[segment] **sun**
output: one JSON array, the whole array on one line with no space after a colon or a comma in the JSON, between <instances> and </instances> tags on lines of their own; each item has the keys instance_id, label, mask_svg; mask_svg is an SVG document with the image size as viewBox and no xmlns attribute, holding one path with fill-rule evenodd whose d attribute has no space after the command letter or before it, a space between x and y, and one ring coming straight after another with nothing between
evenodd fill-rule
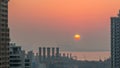
<instances>
[{"instance_id":1,"label":"sun","mask_svg":"<svg viewBox=\"0 0 120 68\"><path fill-rule=\"evenodd\" d=\"M80 40L80 36L81 38L80 34L75 34L74 37L75 40Z\"/></svg>"}]
</instances>

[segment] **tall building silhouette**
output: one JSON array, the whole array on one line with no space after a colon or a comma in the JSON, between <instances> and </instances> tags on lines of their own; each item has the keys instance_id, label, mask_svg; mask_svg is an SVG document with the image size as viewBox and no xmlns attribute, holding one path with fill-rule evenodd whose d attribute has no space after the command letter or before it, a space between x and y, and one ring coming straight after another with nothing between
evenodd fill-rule
<instances>
[{"instance_id":1,"label":"tall building silhouette","mask_svg":"<svg viewBox=\"0 0 120 68\"><path fill-rule=\"evenodd\" d=\"M120 9L119 12L118 17L111 17L111 62L112 68L120 68Z\"/></svg>"},{"instance_id":2,"label":"tall building silhouette","mask_svg":"<svg viewBox=\"0 0 120 68\"><path fill-rule=\"evenodd\" d=\"M0 0L0 68L9 68L9 40L10 42L9 38L9 34L8 21L8 1L10 0Z\"/></svg>"}]
</instances>

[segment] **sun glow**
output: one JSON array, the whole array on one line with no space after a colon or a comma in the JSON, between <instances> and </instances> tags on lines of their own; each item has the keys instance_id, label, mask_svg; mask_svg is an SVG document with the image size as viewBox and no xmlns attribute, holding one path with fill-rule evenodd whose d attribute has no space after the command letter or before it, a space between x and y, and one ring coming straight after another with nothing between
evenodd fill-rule
<instances>
[{"instance_id":1,"label":"sun glow","mask_svg":"<svg viewBox=\"0 0 120 68\"><path fill-rule=\"evenodd\" d=\"M75 34L74 37L75 40L80 40L80 36L81 37L79 34Z\"/></svg>"}]
</instances>

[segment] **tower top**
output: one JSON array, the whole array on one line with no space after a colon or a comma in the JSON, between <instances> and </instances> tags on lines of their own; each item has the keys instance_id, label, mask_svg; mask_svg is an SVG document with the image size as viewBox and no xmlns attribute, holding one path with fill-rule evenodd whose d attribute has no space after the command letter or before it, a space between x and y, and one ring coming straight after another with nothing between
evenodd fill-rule
<instances>
[{"instance_id":1,"label":"tower top","mask_svg":"<svg viewBox=\"0 0 120 68\"><path fill-rule=\"evenodd\" d=\"M120 9L118 15L120 18Z\"/></svg>"}]
</instances>

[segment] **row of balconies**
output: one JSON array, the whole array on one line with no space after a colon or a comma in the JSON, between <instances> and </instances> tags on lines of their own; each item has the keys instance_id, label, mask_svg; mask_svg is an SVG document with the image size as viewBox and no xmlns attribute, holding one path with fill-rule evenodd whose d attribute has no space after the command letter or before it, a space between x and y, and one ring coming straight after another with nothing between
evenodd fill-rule
<instances>
[{"instance_id":1,"label":"row of balconies","mask_svg":"<svg viewBox=\"0 0 120 68\"><path fill-rule=\"evenodd\" d=\"M1 0L1 4L7 4L9 0Z\"/></svg>"},{"instance_id":2,"label":"row of balconies","mask_svg":"<svg viewBox=\"0 0 120 68\"><path fill-rule=\"evenodd\" d=\"M4 23L1 23L0 26L1 28L4 27L8 28L8 24Z\"/></svg>"},{"instance_id":3,"label":"row of balconies","mask_svg":"<svg viewBox=\"0 0 120 68\"><path fill-rule=\"evenodd\" d=\"M8 10L4 10L0 9L0 12L4 13L8 13Z\"/></svg>"},{"instance_id":4,"label":"row of balconies","mask_svg":"<svg viewBox=\"0 0 120 68\"><path fill-rule=\"evenodd\" d=\"M7 10L9 9L1 6L0 5L0 9L3 10Z\"/></svg>"},{"instance_id":5,"label":"row of balconies","mask_svg":"<svg viewBox=\"0 0 120 68\"><path fill-rule=\"evenodd\" d=\"M1 21L4 22L8 22L8 18L7 14L3 14L5 15L0 15Z\"/></svg>"},{"instance_id":6,"label":"row of balconies","mask_svg":"<svg viewBox=\"0 0 120 68\"><path fill-rule=\"evenodd\" d=\"M1 55L0 56L5 56L9 55L9 48L4 49L6 50L0 50L1 52L0 53Z\"/></svg>"},{"instance_id":7,"label":"row of balconies","mask_svg":"<svg viewBox=\"0 0 120 68\"><path fill-rule=\"evenodd\" d=\"M3 7L8 8L8 4L3 2L2 2L0 6Z\"/></svg>"},{"instance_id":8,"label":"row of balconies","mask_svg":"<svg viewBox=\"0 0 120 68\"><path fill-rule=\"evenodd\" d=\"M1 39L0 37L0 42L4 42L8 41L9 42L10 41L9 37L2 37Z\"/></svg>"},{"instance_id":9,"label":"row of balconies","mask_svg":"<svg viewBox=\"0 0 120 68\"><path fill-rule=\"evenodd\" d=\"M6 18L1 18L0 22L7 23L8 23L8 19Z\"/></svg>"},{"instance_id":10,"label":"row of balconies","mask_svg":"<svg viewBox=\"0 0 120 68\"><path fill-rule=\"evenodd\" d=\"M0 48L1 53L3 50L3 52L9 50L9 47L3 47L5 48Z\"/></svg>"},{"instance_id":11,"label":"row of balconies","mask_svg":"<svg viewBox=\"0 0 120 68\"><path fill-rule=\"evenodd\" d=\"M9 38L9 34L7 33L4 34L3 32L1 35L2 37L0 38L6 38L4 37Z\"/></svg>"},{"instance_id":12,"label":"row of balconies","mask_svg":"<svg viewBox=\"0 0 120 68\"><path fill-rule=\"evenodd\" d=\"M6 63L0 63L0 68L9 68L9 63L5 62Z\"/></svg>"}]
</instances>

